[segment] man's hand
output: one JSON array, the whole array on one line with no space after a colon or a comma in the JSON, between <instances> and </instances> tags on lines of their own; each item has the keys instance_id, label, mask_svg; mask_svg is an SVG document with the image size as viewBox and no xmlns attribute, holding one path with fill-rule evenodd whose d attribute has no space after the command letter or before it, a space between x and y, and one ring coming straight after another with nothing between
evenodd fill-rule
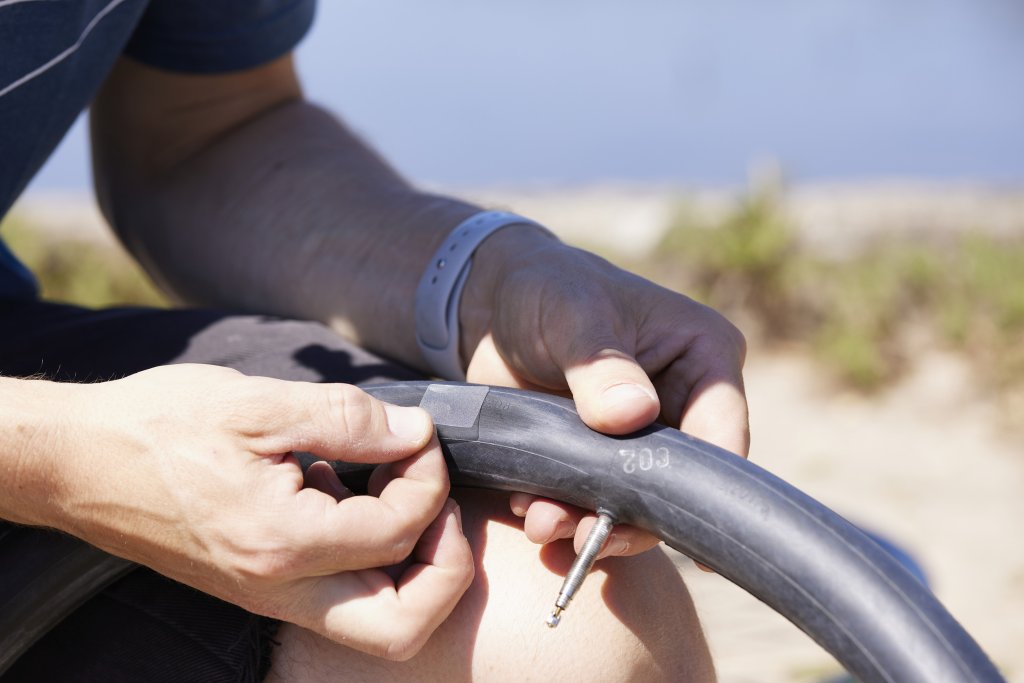
<instances>
[{"instance_id":1,"label":"man's hand","mask_svg":"<svg viewBox=\"0 0 1024 683\"><path fill-rule=\"evenodd\" d=\"M162 367L108 383L74 386L64 406L59 440L49 443L63 453L48 479L52 517L25 520L59 527L113 553L147 565L171 577L258 613L286 620L363 651L397 660L412 656L451 611L473 578L473 560L455 503L449 500L446 467L428 415L420 409L389 406L348 385L319 385L246 377L232 370L199 365ZM372 476L370 495L352 495L326 465L312 467L304 478L292 451L307 451L328 459L384 463ZM379 568L408 559L412 561L396 581Z\"/></svg>"},{"instance_id":2,"label":"man's hand","mask_svg":"<svg viewBox=\"0 0 1024 683\"><path fill-rule=\"evenodd\" d=\"M750 442L741 372L746 343L738 330L714 310L622 270L589 253L563 245L530 228L512 228L497 232L478 249L461 309L463 349L469 349L468 381L571 394L586 425L607 434L627 434L660 419L693 435L745 456ZM538 544L573 536L578 550L593 523L593 517L571 506L518 493L510 499L514 513L524 516L527 536ZM633 554L651 548L658 540L638 530L619 526L608 543L603 554Z\"/></svg>"}]
</instances>

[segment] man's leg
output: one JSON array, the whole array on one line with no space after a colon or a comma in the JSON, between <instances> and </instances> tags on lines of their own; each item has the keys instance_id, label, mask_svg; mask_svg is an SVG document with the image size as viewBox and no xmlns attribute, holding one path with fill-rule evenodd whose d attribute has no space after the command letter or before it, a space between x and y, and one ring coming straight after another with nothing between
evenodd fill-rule
<instances>
[{"instance_id":1,"label":"man's leg","mask_svg":"<svg viewBox=\"0 0 1024 683\"><path fill-rule=\"evenodd\" d=\"M710 660L686 590L670 561L657 551L635 558L602 560L558 628L552 632L543 624L573 554L568 542L541 548L527 541L502 495L457 490L467 532L477 555L478 573L472 589L419 655L404 664L373 659L286 624L279 633L271 680L336 680L340 671L355 680L520 680L558 675L587 680L711 680ZM92 313L69 307L40 304L0 317L0 327L25 326L0 341L0 373L39 374L63 380L92 381L116 377L164 363L199 362L231 366L243 372L297 380L359 383L379 379L415 379L413 373L349 345L321 325L254 316L229 316L210 312L127 310ZM132 613L173 629L177 636L139 638L130 647L143 659L168 657L170 675L181 674L179 652L164 652L172 642L178 648L212 618L221 618L238 632L232 647L243 641L251 649L238 660L253 675L268 664L260 655L269 635L266 622L210 598L170 587L167 581L134 573L97 597L51 637L34 648L34 661L46 663L61 637L78 643L82 652L102 657L105 635L96 625L111 622L102 602L123 603L132 595ZM146 614L148 602L160 602L165 591L176 591L174 599L160 603L170 611L180 602L179 613ZM152 631L126 627L123 636Z\"/></svg>"},{"instance_id":2,"label":"man's leg","mask_svg":"<svg viewBox=\"0 0 1024 683\"><path fill-rule=\"evenodd\" d=\"M418 655L405 662L391 662L364 655L291 625L282 625L268 683L291 681L381 680L392 681L714 681L712 663L688 593L673 563L659 549L632 558L612 558L599 561L555 630L544 624L574 554L568 540L542 548L526 540L519 519L511 515L505 495L463 489L453 492L463 510L464 528L477 556L477 574L473 584L456 609Z\"/></svg>"}]
</instances>

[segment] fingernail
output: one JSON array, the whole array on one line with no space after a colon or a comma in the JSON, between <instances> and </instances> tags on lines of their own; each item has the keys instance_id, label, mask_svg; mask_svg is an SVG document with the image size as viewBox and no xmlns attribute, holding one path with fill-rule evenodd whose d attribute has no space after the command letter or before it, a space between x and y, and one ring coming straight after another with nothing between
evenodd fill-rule
<instances>
[{"instance_id":1,"label":"fingernail","mask_svg":"<svg viewBox=\"0 0 1024 683\"><path fill-rule=\"evenodd\" d=\"M576 525L566 519L558 522L553 533L547 542L552 542L556 540L573 537L576 530Z\"/></svg>"},{"instance_id":2,"label":"fingernail","mask_svg":"<svg viewBox=\"0 0 1024 683\"><path fill-rule=\"evenodd\" d=\"M431 427L428 414L420 408L410 407L402 407L391 405L385 405L389 430L396 436L408 441L416 443L422 441Z\"/></svg>"},{"instance_id":3,"label":"fingernail","mask_svg":"<svg viewBox=\"0 0 1024 683\"><path fill-rule=\"evenodd\" d=\"M451 501L452 509L452 513L454 517L460 533L464 533L463 528L461 509L459 505L453 501Z\"/></svg>"},{"instance_id":4,"label":"fingernail","mask_svg":"<svg viewBox=\"0 0 1024 683\"><path fill-rule=\"evenodd\" d=\"M617 556L622 555L628 550L629 546L628 542L618 537L612 536L606 544L600 557Z\"/></svg>"},{"instance_id":5,"label":"fingernail","mask_svg":"<svg viewBox=\"0 0 1024 683\"><path fill-rule=\"evenodd\" d=\"M644 402L657 401L657 397L648 388L635 384L619 384L606 389L602 394L602 403L604 408L607 409L638 402Z\"/></svg>"},{"instance_id":6,"label":"fingernail","mask_svg":"<svg viewBox=\"0 0 1024 683\"><path fill-rule=\"evenodd\" d=\"M336 499L340 500L348 495L349 491L343 486L337 476L330 472L324 471L322 474L322 479L333 494Z\"/></svg>"}]
</instances>

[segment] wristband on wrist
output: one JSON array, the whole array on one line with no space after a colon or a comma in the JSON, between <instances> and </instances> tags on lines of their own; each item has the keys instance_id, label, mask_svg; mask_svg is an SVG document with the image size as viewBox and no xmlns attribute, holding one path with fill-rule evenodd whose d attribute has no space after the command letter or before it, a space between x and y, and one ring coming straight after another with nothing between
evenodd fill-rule
<instances>
[{"instance_id":1,"label":"wristband on wrist","mask_svg":"<svg viewBox=\"0 0 1024 683\"><path fill-rule=\"evenodd\" d=\"M499 211L483 211L472 216L456 226L434 254L419 282L415 297L415 318L417 342L423 356L434 373L442 379L465 380L465 374L462 368L459 346L459 306L462 290L468 278L473 254L482 242L495 231L513 224L523 224L543 228L535 222L512 213Z\"/></svg>"}]
</instances>

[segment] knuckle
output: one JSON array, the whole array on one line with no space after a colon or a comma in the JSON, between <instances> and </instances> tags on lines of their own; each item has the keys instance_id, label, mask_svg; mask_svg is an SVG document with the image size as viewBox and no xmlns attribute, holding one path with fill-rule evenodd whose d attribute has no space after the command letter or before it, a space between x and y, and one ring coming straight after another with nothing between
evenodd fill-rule
<instances>
[{"instance_id":1,"label":"knuckle","mask_svg":"<svg viewBox=\"0 0 1024 683\"><path fill-rule=\"evenodd\" d=\"M742 363L745 358L747 350L747 341L743 332L732 322L721 313L712 309L708 309L712 314L707 330L706 339L722 350L726 350Z\"/></svg>"},{"instance_id":2,"label":"knuckle","mask_svg":"<svg viewBox=\"0 0 1024 683\"><path fill-rule=\"evenodd\" d=\"M330 386L327 394L331 415L340 423L343 430L354 441L359 442L375 428L375 405L371 397L354 386L340 384Z\"/></svg>"},{"instance_id":3,"label":"knuckle","mask_svg":"<svg viewBox=\"0 0 1024 683\"><path fill-rule=\"evenodd\" d=\"M747 339L743 332L734 324L726 319L726 333L737 352L738 357L742 360L746 357L747 349Z\"/></svg>"},{"instance_id":4,"label":"knuckle","mask_svg":"<svg viewBox=\"0 0 1024 683\"><path fill-rule=\"evenodd\" d=\"M463 562L454 569L459 573L459 592L461 593L467 590L472 584L476 577L476 568L472 552L467 549L466 555Z\"/></svg>"},{"instance_id":5,"label":"knuckle","mask_svg":"<svg viewBox=\"0 0 1024 683\"><path fill-rule=\"evenodd\" d=\"M412 553L418 541L416 536L404 529L386 546L383 552L384 561L389 564L396 564L401 562L408 558Z\"/></svg>"},{"instance_id":6,"label":"knuckle","mask_svg":"<svg viewBox=\"0 0 1024 683\"><path fill-rule=\"evenodd\" d=\"M407 661L417 654L424 646L429 638L431 631L421 624L411 624L407 622L388 642L381 656L387 660L399 662Z\"/></svg>"},{"instance_id":7,"label":"knuckle","mask_svg":"<svg viewBox=\"0 0 1024 683\"><path fill-rule=\"evenodd\" d=\"M386 522L381 525L382 532L378 546L381 550L384 560L393 563L398 563L407 559L413 552L425 534L429 532L429 526L437 513L432 506L417 506L416 508L399 511L392 509Z\"/></svg>"},{"instance_id":8,"label":"knuckle","mask_svg":"<svg viewBox=\"0 0 1024 683\"><path fill-rule=\"evenodd\" d=\"M265 554L259 554L246 557L236 563L236 572L248 583L257 585L271 583L280 578L284 575L283 567L284 563L273 557Z\"/></svg>"},{"instance_id":9,"label":"knuckle","mask_svg":"<svg viewBox=\"0 0 1024 683\"><path fill-rule=\"evenodd\" d=\"M241 583L257 587L276 584L288 579L292 576L296 558L289 551L282 549L260 549L262 550L248 552L235 559L235 574L240 577Z\"/></svg>"}]
</instances>

